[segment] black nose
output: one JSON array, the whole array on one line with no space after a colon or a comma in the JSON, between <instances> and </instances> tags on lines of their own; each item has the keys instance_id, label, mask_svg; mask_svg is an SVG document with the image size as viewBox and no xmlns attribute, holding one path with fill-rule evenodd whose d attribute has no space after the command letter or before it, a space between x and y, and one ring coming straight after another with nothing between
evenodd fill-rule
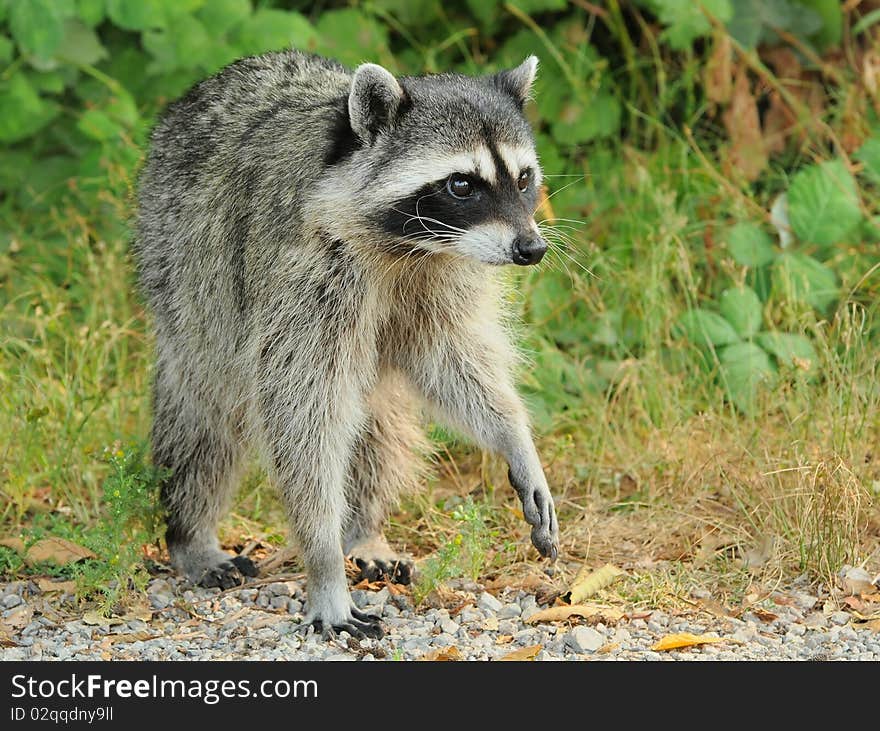
<instances>
[{"instance_id":1,"label":"black nose","mask_svg":"<svg viewBox=\"0 0 880 731\"><path fill-rule=\"evenodd\" d=\"M519 236L514 240L512 254L513 262L518 265L532 265L538 263L543 257L547 250L547 244L542 238L535 236Z\"/></svg>"}]
</instances>

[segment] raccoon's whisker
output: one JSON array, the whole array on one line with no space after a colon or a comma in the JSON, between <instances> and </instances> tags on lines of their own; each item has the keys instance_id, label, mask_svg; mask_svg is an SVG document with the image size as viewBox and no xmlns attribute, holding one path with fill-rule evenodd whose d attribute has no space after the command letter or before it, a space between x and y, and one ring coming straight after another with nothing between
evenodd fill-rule
<instances>
[{"instance_id":1,"label":"raccoon's whisker","mask_svg":"<svg viewBox=\"0 0 880 731\"><path fill-rule=\"evenodd\" d=\"M554 191L547 196L547 200L551 200L554 196L579 182L585 178L583 176L577 180L571 182Z\"/></svg>"}]
</instances>

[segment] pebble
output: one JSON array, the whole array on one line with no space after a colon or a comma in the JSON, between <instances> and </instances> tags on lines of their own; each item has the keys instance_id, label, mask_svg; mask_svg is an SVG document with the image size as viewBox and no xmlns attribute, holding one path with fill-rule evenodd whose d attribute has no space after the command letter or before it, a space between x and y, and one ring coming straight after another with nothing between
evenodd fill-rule
<instances>
[{"instance_id":1,"label":"pebble","mask_svg":"<svg viewBox=\"0 0 880 731\"><path fill-rule=\"evenodd\" d=\"M226 593L194 587L178 577L152 579L146 593L152 607L164 609L147 622L137 618L109 629L86 624L72 616L78 609L71 602L57 609L66 620L43 617L38 609L43 601L61 602L59 595L44 596L26 583L0 585L0 603L4 617L27 615L30 605L36 610L25 626L15 628L9 635L16 646L0 647L0 660L112 659L117 660L207 660L211 659L298 660L309 659L354 660L413 660L433 651L456 647L464 659L495 660L517 649L542 645L538 660L659 660L688 661L711 660L880 660L880 636L851 622L851 615L842 611L823 616L821 603L806 593L800 603L817 605L811 610L780 611L773 623L653 612L649 618L588 626L584 624L526 624L525 620L541 609L534 596L523 592L505 593L503 601L480 588L462 584L462 601L469 595L477 599L452 616L447 608L414 608L407 595L354 589L351 597L358 607L383 616L387 634L381 641L363 640L349 647L346 632L329 642L298 622L304 611L305 582L277 582ZM673 632L713 633L722 638L740 639L742 644L723 643L662 653L650 649L658 639ZM101 646L103 636L145 633L151 639L123 641ZM272 607L277 613L241 610L258 606ZM206 621L182 627L183 623L204 616ZM237 616L234 622L223 624L225 617Z\"/></svg>"}]
</instances>

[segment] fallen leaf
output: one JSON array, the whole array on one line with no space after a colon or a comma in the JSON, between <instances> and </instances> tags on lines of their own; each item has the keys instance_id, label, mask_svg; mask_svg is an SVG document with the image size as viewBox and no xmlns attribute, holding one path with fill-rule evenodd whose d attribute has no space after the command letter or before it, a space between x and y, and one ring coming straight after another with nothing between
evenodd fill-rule
<instances>
[{"instance_id":1,"label":"fallen leaf","mask_svg":"<svg viewBox=\"0 0 880 731\"><path fill-rule=\"evenodd\" d=\"M7 629L1 621L0 624L0 647L15 647L19 644L13 640L11 635Z\"/></svg>"},{"instance_id":2,"label":"fallen leaf","mask_svg":"<svg viewBox=\"0 0 880 731\"><path fill-rule=\"evenodd\" d=\"M60 592L65 593L74 593L76 590L76 582L72 581L56 581L46 578L38 578L36 582L41 592L46 593Z\"/></svg>"},{"instance_id":3,"label":"fallen leaf","mask_svg":"<svg viewBox=\"0 0 880 731\"><path fill-rule=\"evenodd\" d=\"M419 661L459 661L463 659L461 654L457 647L451 646L444 648L434 650L425 654L418 658Z\"/></svg>"},{"instance_id":4,"label":"fallen leaf","mask_svg":"<svg viewBox=\"0 0 880 731\"><path fill-rule=\"evenodd\" d=\"M874 588L871 574L863 568L850 566L843 568L838 576L838 583L841 589L847 594L853 596L873 592Z\"/></svg>"},{"instance_id":5,"label":"fallen leaf","mask_svg":"<svg viewBox=\"0 0 880 731\"><path fill-rule=\"evenodd\" d=\"M21 554L25 554L25 544L20 538L14 537L0 539L0 546L4 546L12 549Z\"/></svg>"},{"instance_id":6,"label":"fallen leaf","mask_svg":"<svg viewBox=\"0 0 880 731\"><path fill-rule=\"evenodd\" d=\"M511 643L513 639L513 635L499 635L496 637L495 644L502 645Z\"/></svg>"},{"instance_id":7,"label":"fallen leaf","mask_svg":"<svg viewBox=\"0 0 880 731\"><path fill-rule=\"evenodd\" d=\"M31 606L21 605L10 612L7 616L3 618L2 623L7 629L19 629L28 625L33 617L33 611Z\"/></svg>"},{"instance_id":8,"label":"fallen leaf","mask_svg":"<svg viewBox=\"0 0 880 731\"><path fill-rule=\"evenodd\" d=\"M625 575L624 571L610 563L593 572L585 565L580 570L576 576L570 590L570 603L574 605L579 604L586 598L609 586L621 576Z\"/></svg>"},{"instance_id":9,"label":"fallen leaf","mask_svg":"<svg viewBox=\"0 0 880 731\"><path fill-rule=\"evenodd\" d=\"M97 610L89 610L84 613L81 619L86 625L106 627L124 624L124 619L117 617L106 617Z\"/></svg>"},{"instance_id":10,"label":"fallen leaf","mask_svg":"<svg viewBox=\"0 0 880 731\"><path fill-rule=\"evenodd\" d=\"M767 622L771 622L778 619L778 615L772 612L762 608L758 607L754 607L749 611L757 617L762 621Z\"/></svg>"},{"instance_id":11,"label":"fallen leaf","mask_svg":"<svg viewBox=\"0 0 880 731\"><path fill-rule=\"evenodd\" d=\"M704 89L709 100L720 104L726 104L731 98L733 90L733 71L732 67L733 49L729 33L718 31L715 36L712 52L705 65L704 82Z\"/></svg>"},{"instance_id":12,"label":"fallen leaf","mask_svg":"<svg viewBox=\"0 0 880 731\"><path fill-rule=\"evenodd\" d=\"M658 651L666 651L694 646L719 643L727 641L736 641L708 635L697 635L690 633L678 633L665 636L652 646L651 650Z\"/></svg>"},{"instance_id":13,"label":"fallen leaf","mask_svg":"<svg viewBox=\"0 0 880 731\"><path fill-rule=\"evenodd\" d=\"M139 641L145 641L157 638L161 636L148 631L140 631L138 632L109 635L101 641L100 646L105 649L114 644L124 644Z\"/></svg>"},{"instance_id":14,"label":"fallen leaf","mask_svg":"<svg viewBox=\"0 0 880 731\"><path fill-rule=\"evenodd\" d=\"M742 175L747 181L755 181L767 165L768 157L761 128L757 102L752 92L746 65L741 63L737 71L730 103L722 117L730 142L728 161L729 173Z\"/></svg>"},{"instance_id":15,"label":"fallen leaf","mask_svg":"<svg viewBox=\"0 0 880 731\"><path fill-rule=\"evenodd\" d=\"M534 624L542 622L548 622L563 621L575 617L591 618L599 617L608 622L616 622L623 618L624 613L616 608L597 605L573 604L552 607L538 611L524 621L528 624Z\"/></svg>"},{"instance_id":16,"label":"fallen leaf","mask_svg":"<svg viewBox=\"0 0 880 731\"><path fill-rule=\"evenodd\" d=\"M608 654L619 648L619 643L607 643L599 648L597 652L599 654Z\"/></svg>"},{"instance_id":17,"label":"fallen leaf","mask_svg":"<svg viewBox=\"0 0 880 731\"><path fill-rule=\"evenodd\" d=\"M511 652L499 658L499 661L529 661L534 660L543 648L544 645L538 644L531 646L522 648Z\"/></svg>"},{"instance_id":18,"label":"fallen leaf","mask_svg":"<svg viewBox=\"0 0 880 731\"><path fill-rule=\"evenodd\" d=\"M880 633L880 619L874 619L876 620L871 620L863 624L858 624L859 628L865 628L871 630L872 632L876 632Z\"/></svg>"},{"instance_id":19,"label":"fallen leaf","mask_svg":"<svg viewBox=\"0 0 880 731\"><path fill-rule=\"evenodd\" d=\"M42 539L30 547L25 554L25 559L29 564L33 564L46 561L61 565L73 563L83 560L97 557L92 551L68 540L54 536Z\"/></svg>"},{"instance_id":20,"label":"fallen leaf","mask_svg":"<svg viewBox=\"0 0 880 731\"><path fill-rule=\"evenodd\" d=\"M151 621L153 617L153 612L150 606L144 603L145 604L138 604L134 606L122 616L123 620L128 621L135 620L135 619L147 622Z\"/></svg>"},{"instance_id":21,"label":"fallen leaf","mask_svg":"<svg viewBox=\"0 0 880 731\"><path fill-rule=\"evenodd\" d=\"M709 613L719 617L729 618L737 615L737 612L726 607L719 602L710 598L698 600L700 607Z\"/></svg>"}]
</instances>

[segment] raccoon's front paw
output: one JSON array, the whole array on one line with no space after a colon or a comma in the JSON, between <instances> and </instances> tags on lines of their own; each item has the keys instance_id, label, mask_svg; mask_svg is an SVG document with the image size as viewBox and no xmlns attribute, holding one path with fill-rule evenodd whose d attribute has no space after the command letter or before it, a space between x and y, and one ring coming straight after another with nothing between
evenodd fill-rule
<instances>
[{"instance_id":1,"label":"raccoon's front paw","mask_svg":"<svg viewBox=\"0 0 880 731\"><path fill-rule=\"evenodd\" d=\"M523 506L523 514L527 523L532 526L531 535L531 541L542 556L555 560L558 554L558 525L553 498L545 484L529 484L525 479L515 476L512 469L508 473L510 482L520 498Z\"/></svg>"},{"instance_id":2,"label":"raccoon's front paw","mask_svg":"<svg viewBox=\"0 0 880 731\"><path fill-rule=\"evenodd\" d=\"M348 620L329 624L319 617L313 618L311 624L326 640L336 633L347 632L354 638L366 638L381 639L384 635L384 629L379 617L352 608Z\"/></svg>"},{"instance_id":3,"label":"raccoon's front paw","mask_svg":"<svg viewBox=\"0 0 880 731\"><path fill-rule=\"evenodd\" d=\"M244 556L234 556L218 565L205 570L197 582L200 586L208 588L217 587L224 589L232 588L243 584L246 577L257 577L259 572L255 564L248 558Z\"/></svg>"}]
</instances>

